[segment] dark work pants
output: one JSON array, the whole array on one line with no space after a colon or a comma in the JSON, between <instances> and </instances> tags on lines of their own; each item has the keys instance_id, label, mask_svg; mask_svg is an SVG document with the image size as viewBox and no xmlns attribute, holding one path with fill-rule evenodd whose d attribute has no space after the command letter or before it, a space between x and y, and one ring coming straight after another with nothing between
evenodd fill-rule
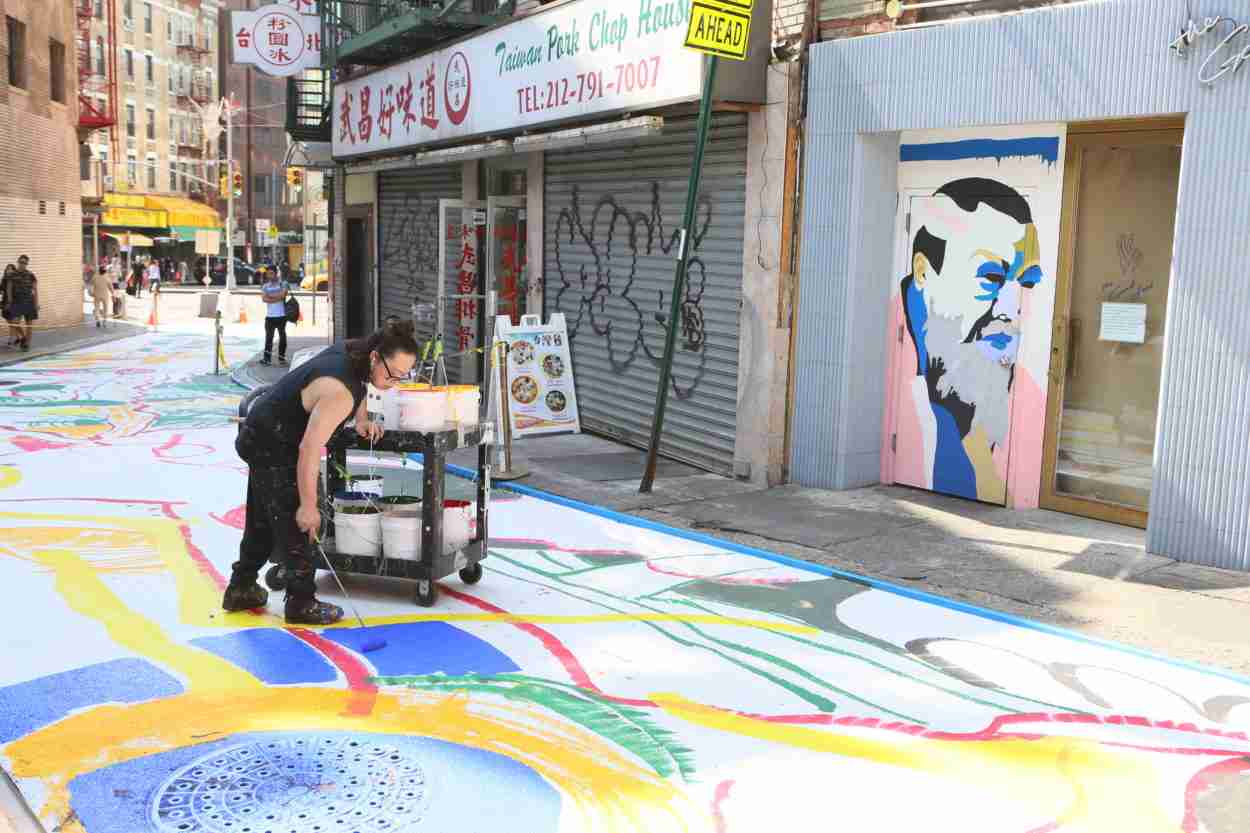
<instances>
[{"instance_id":1,"label":"dark work pants","mask_svg":"<svg viewBox=\"0 0 1250 833\"><path fill-rule=\"evenodd\" d=\"M287 350L287 337L285 329L287 322L287 317L265 317L265 341L263 358L266 362L271 360L274 332L278 333L278 355L280 359L285 359Z\"/></svg>"},{"instance_id":2,"label":"dark work pants","mask_svg":"<svg viewBox=\"0 0 1250 833\"><path fill-rule=\"evenodd\" d=\"M295 518L300 502L295 467L267 468L251 467L248 479L245 528L239 551L239 559L233 566L231 584L245 586L257 581L259 573L270 559L285 566L286 597L296 599L312 599L315 594L315 569L308 536L298 528Z\"/></svg>"}]
</instances>

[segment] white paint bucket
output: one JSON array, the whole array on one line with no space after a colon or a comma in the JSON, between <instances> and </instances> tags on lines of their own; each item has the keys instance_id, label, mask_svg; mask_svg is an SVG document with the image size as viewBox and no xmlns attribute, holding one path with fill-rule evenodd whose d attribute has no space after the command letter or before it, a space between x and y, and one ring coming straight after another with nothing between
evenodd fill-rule
<instances>
[{"instance_id":1,"label":"white paint bucket","mask_svg":"<svg viewBox=\"0 0 1250 833\"><path fill-rule=\"evenodd\" d=\"M410 560L420 560L421 553L422 518L420 514L409 514L389 513L381 516L381 527L383 551L387 558Z\"/></svg>"},{"instance_id":2,"label":"white paint bucket","mask_svg":"<svg viewBox=\"0 0 1250 833\"><path fill-rule=\"evenodd\" d=\"M452 421L459 424L472 425L477 424L479 416L480 390L477 385L454 385L447 388L449 393L451 417Z\"/></svg>"},{"instance_id":3,"label":"white paint bucket","mask_svg":"<svg viewBox=\"0 0 1250 833\"><path fill-rule=\"evenodd\" d=\"M449 420L448 407L448 397L445 389L419 385L401 385L397 392L399 426L400 430L427 432L443 429Z\"/></svg>"},{"instance_id":4,"label":"white paint bucket","mask_svg":"<svg viewBox=\"0 0 1250 833\"><path fill-rule=\"evenodd\" d=\"M471 540L476 518L476 508L473 502L459 500L444 500L443 523L444 553L454 552L464 548Z\"/></svg>"},{"instance_id":5,"label":"white paint bucket","mask_svg":"<svg viewBox=\"0 0 1250 833\"><path fill-rule=\"evenodd\" d=\"M362 507L370 505L374 500L376 496L366 493L343 490L335 494L333 501L334 508L337 513L341 508L353 507Z\"/></svg>"},{"instance_id":6,"label":"white paint bucket","mask_svg":"<svg viewBox=\"0 0 1250 833\"><path fill-rule=\"evenodd\" d=\"M380 475L353 475L348 478L348 489L350 493L362 494L369 495L380 498L383 494L383 477Z\"/></svg>"},{"instance_id":7,"label":"white paint bucket","mask_svg":"<svg viewBox=\"0 0 1250 833\"><path fill-rule=\"evenodd\" d=\"M375 511L367 514L352 514L342 511L336 511L334 516L335 534L335 546L338 552L346 555L369 556L376 556L380 554L382 542L381 515Z\"/></svg>"}]
</instances>

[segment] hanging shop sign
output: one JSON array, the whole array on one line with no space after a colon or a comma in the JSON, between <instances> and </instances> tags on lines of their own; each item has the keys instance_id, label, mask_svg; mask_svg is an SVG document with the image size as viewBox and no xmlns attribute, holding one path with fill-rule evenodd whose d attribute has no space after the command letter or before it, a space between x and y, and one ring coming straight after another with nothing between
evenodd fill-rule
<instances>
[{"instance_id":1,"label":"hanging shop sign","mask_svg":"<svg viewBox=\"0 0 1250 833\"><path fill-rule=\"evenodd\" d=\"M558 313L551 316L547 324L541 324L539 316L523 316L520 326L513 326L509 316L498 316L496 326L496 337L508 345L507 386L503 393L507 396L513 437L558 433L580 432L580 422L565 317Z\"/></svg>"},{"instance_id":2,"label":"hanging shop sign","mask_svg":"<svg viewBox=\"0 0 1250 833\"><path fill-rule=\"evenodd\" d=\"M1201 24L1191 19L1182 29L1180 35L1169 43L1169 49L1182 59L1189 58L1189 47L1201 40L1214 44L1199 68L1199 81L1209 87L1224 75L1237 72L1250 58L1250 25L1224 16L1206 17Z\"/></svg>"},{"instance_id":3,"label":"hanging shop sign","mask_svg":"<svg viewBox=\"0 0 1250 833\"><path fill-rule=\"evenodd\" d=\"M605 2L574 3L531 15L450 47L335 85L333 109L333 154L339 157L386 151L425 143L509 131L538 124L618 111L647 109L700 98L702 79L702 56L682 47L689 19L689 0L642 0L627 12Z\"/></svg>"},{"instance_id":4,"label":"hanging shop sign","mask_svg":"<svg viewBox=\"0 0 1250 833\"><path fill-rule=\"evenodd\" d=\"M273 76L290 76L321 65L321 29L315 3L302 0L288 0L251 11L230 12L233 64L255 65L259 70Z\"/></svg>"},{"instance_id":5,"label":"hanging shop sign","mask_svg":"<svg viewBox=\"0 0 1250 833\"><path fill-rule=\"evenodd\" d=\"M693 0L689 23L684 44L687 48L715 56L744 61L747 56L753 0Z\"/></svg>"}]
</instances>

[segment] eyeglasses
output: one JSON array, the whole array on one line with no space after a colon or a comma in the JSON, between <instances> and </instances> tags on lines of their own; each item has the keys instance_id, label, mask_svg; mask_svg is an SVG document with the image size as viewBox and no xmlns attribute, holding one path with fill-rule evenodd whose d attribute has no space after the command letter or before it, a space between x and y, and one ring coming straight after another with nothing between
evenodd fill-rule
<instances>
[{"instance_id":1,"label":"eyeglasses","mask_svg":"<svg viewBox=\"0 0 1250 833\"><path fill-rule=\"evenodd\" d=\"M388 380L394 382L403 382L406 376L396 376L389 366L385 357L379 353L379 358L382 363L387 374Z\"/></svg>"}]
</instances>

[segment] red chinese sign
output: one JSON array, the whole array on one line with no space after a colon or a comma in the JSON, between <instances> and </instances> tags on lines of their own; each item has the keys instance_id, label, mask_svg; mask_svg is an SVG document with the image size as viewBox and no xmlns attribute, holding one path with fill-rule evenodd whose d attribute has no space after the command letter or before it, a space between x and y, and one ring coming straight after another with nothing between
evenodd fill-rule
<instances>
[{"instance_id":1,"label":"red chinese sign","mask_svg":"<svg viewBox=\"0 0 1250 833\"><path fill-rule=\"evenodd\" d=\"M231 12L231 30L234 39L233 50L234 63L255 65L269 75L290 76L307 68L320 66L320 20L315 14L316 4L310 0L287 0L283 4L266 6L251 12Z\"/></svg>"}]
</instances>

